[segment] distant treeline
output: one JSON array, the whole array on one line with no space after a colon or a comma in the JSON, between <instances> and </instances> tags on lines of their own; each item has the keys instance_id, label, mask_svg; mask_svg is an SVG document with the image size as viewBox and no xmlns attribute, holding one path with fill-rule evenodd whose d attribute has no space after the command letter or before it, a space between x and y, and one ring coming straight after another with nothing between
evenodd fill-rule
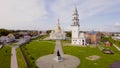
<instances>
[{"instance_id":1,"label":"distant treeline","mask_svg":"<svg viewBox=\"0 0 120 68\"><path fill-rule=\"evenodd\" d=\"M0 36L6 36L10 33L14 34L21 31L29 31L27 30L10 30L4 29L0 29Z\"/></svg>"},{"instance_id":2,"label":"distant treeline","mask_svg":"<svg viewBox=\"0 0 120 68\"><path fill-rule=\"evenodd\" d=\"M5 36L12 32L12 31L4 29L0 29L0 36Z\"/></svg>"}]
</instances>

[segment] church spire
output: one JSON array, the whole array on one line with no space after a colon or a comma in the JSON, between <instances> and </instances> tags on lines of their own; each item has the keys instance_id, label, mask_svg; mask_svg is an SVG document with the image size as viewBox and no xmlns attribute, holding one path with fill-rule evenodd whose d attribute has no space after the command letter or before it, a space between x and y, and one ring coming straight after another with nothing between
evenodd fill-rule
<instances>
[{"instance_id":1,"label":"church spire","mask_svg":"<svg viewBox=\"0 0 120 68\"><path fill-rule=\"evenodd\" d=\"M72 18L73 21L72 26L79 26L79 19L78 18L79 16L76 6L75 7L73 15L73 20Z\"/></svg>"},{"instance_id":2,"label":"church spire","mask_svg":"<svg viewBox=\"0 0 120 68\"><path fill-rule=\"evenodd\" d=\"M61 30L60 23L59 24L59 19L58 17L57 23L56 30Z\"/></svg>"},{"instance_id":3,"label":"church spire","mask_svg":"<svg viewBox=\"0 0 120 68\"><path fill-rule=\"evenodd\" d=\"M57 23L58 27L60 25L59 21L60 22L58 17L58 21Z\"/></svg>"},{"instance_id":4,"label":"church spire","mask_svg":"<svg viewBox=\"0 0 120 68\"><path fill-rule=\"evenodd\" d=\"M74 13L78 13L76 5L75 6Z\"/></svg>"}]
</instances>

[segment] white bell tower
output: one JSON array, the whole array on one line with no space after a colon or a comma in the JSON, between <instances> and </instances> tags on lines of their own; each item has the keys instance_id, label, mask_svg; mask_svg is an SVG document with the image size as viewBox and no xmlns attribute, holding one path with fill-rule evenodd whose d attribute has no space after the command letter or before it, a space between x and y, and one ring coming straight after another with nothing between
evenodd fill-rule
<instances>
[{"instance_id":1,"label":"white bell tower","mask_svg":"<svg viewBox=\"0 0 120 68\"><path fill-rule=\"evenodd\" d=\"M82 46L86 45L86 39L84 35L84 33L80 33L80 31L79 26L80 28L79 22L78 16L79 18L79 16L76 6L73 14L73 19L72 20L73 22L71 26L72 30L72 40L71 41L73 45L82 45Z\"/></svg>"},{"instance_id":2,"label":"white bell tower","mask_svg":"<svg viewBox=\"0 0 120 68\"><path fill-rule=\"evenodd\" d=\"M80 27L79 22L78 16L79 18L78 12L76 6L73 14L72 16L73 16L72 22L73 20L72 26L71 24L72 30L72 39L78 39L79 37L79 25Z\"/></svg>"}]
</instances>

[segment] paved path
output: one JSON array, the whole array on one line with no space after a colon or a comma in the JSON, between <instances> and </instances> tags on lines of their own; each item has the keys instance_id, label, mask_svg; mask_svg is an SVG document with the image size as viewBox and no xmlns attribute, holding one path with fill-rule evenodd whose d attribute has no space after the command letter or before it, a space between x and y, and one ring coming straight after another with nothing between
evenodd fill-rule
<instances>
[{"instance_id":1,"label":"paved path","mask_svg":"<svg viewBox=\"0 0 120 68\"><path fill-rule=\"evenodd\" d=\"M54 52L55 56L56 55L58 50L59 50L60 54L63 55L63 53L60 40L56 40L56 44Z\"/></svg>"},{"instance_id":2,"label":"paved path","mask_svg":"<svg viewBox=\"0 0 120 68\"><path fill-rule=\"evenodd\" d=\"M63 53L60 40L56 40L56 44L54 52L54 54L49 55L41 57L37 59L36 64L39 68L76 68L79 64L80 63L79 59L74 56L68 55L63 54ZM54 59L56 59L56 53L58 49L63 59L63 61L62 62L58 62Z\"/></svg>"},{"instance_id":3,"label":"paved path","mask_svg":"<svg viewBox=\"0 0 120 68\"><path fill-rule=\"evenodd\" d=\"M11 58L11 68L18 68L17 60L16 55L16 48L19 46L16 46L12 47L11 55L12 53Z\"/></svg>"},{"instance_id":4,"label":"paved path","mask_svg":"<svg viewBox=\"0 0 120 68\"><path fill-rule=\"evenodd\" d=\"M117 45L113 44L114 47L119 51L120 51L120 49Z\"/></svg>"},{"instance_id":5,"label":"paved path","mask_svg":"<svg viewBox=\"0 0 120 68\"><path fill-rule=\"evenodd\" d=\"M0 47L1 49L3 45L0 45Z\"/></svg>"}]
</instances>

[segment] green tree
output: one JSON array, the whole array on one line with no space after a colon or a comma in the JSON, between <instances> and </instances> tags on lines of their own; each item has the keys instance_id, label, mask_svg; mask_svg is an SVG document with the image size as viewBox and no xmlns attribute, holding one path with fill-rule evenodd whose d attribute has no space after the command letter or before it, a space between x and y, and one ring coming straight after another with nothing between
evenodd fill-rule
<instances>
[{"instance_id":1,"label":"green tree","mask_svg":"<svg viewBox=\"0 0 120 68\"><path fill-rule=\"evenodd\" d=\"M51 31L52 30L47 30L47 34L49 34Z\"/></svg>"},{"instance_id":2,"label":"green tree","mask_svg":"<svg viewBox=\"0 0 120 68\"><path fill-rule=\"evenodd\" d=\"M110 37L102 36L101 40L102 38L102 42L104 42L109 41L112 45L114 42L114 41L110 35Z\"/></svg>"},{"instance_id":3,"label":"green tree","mask_svg":"<svg viewBox=\"0 0 120 68\"><path fill-rule=\"evenodd\" d=\"M10 32L11 34L11 31L4 29L0 29L0 36L5 36L9 34Z\"/></svg>"},{"instance_id":4,"label":"green tree","mask_svg":"<svg viewBox=\"0 0 120 68\"><path fill-rule=\"evenodd\" d=\"M71 32L69 31L67 31L66 34L67 37L71 37Z\"/></svg>"}]
</instances>

